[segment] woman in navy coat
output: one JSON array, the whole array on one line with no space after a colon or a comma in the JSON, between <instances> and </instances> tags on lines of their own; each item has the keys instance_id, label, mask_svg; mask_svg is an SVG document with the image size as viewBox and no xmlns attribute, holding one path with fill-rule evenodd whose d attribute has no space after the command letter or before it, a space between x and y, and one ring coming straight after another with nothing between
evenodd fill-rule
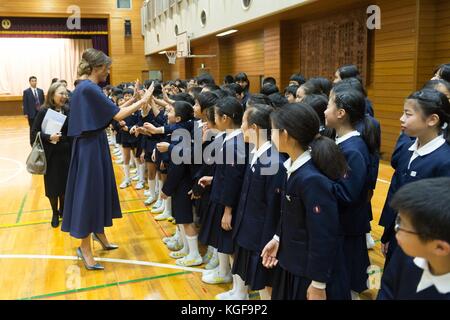
<instances>
[{"instance_id":1,"label":"woman in navy coat","mask_svg":"<svg viewBox=\"0 0 450 320\"><path fill-rule=\"evenodd\" d=\"M333 181L343 175L346 169L345 159L333 141L319 134L320 122L316 112L308 105L296 103L287 105L273 112L271 116L273 126L272 140L279 151L287 153L290 157L284 164L287 170L287 180L283 189L280 221L277 233L262 251L263 265L270 268L280 265L275 271L273 282L272 300L303 300L350 299L350 291L344 261L341 228L339 222L338 202L334 192Z\"/></svg>"},{"instance_id":2,"label":"woman in navy coat","mask_svg":"<svg viewBox=\"0 0 450 320\"><path fill-rule=\"evenodd\" d=\"M84 51L78 70L79 76L87 76L87 79L82 81L75 90L70 105L71 115L69 119L68 136L74 137L66 193L66 197L63 217L62 230L69 233L73 238L82 239L81 245L77 250L77 254L83 261L87 270L100 270L105 269L100 264L96 264L91 249L91 235L93 232L94 239L100 242L103 248L109 250L118 248L110 244L104 233L104 228L112 226L112 219L121 217L121 212L109 148L105 130L113 119L119 121L136 111L151 98L153 88L149 89L139 101L129 106L125 105L120 109L105 96L97 83L106 81L111 65L111 59L102 52L91 48Z\"/></svg>"}]
</instances>

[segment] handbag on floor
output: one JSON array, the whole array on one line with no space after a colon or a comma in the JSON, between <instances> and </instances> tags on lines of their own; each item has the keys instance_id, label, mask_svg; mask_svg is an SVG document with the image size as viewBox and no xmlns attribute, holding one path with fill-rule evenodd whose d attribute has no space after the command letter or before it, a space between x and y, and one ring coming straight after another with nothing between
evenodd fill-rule
<instances>
[{"instance_id":1,"label":"handbag on floor","mask_svg":"<svg viewBox=\"0 0 450 320\"><path fill-rule=\"evenodd\" d=\"M40 132L38 132L36 137L31 151L26 161L26 167L28 172L35 175L46 175L47 163L45 153L42 142Z\"/></svg>"}]
</instances>

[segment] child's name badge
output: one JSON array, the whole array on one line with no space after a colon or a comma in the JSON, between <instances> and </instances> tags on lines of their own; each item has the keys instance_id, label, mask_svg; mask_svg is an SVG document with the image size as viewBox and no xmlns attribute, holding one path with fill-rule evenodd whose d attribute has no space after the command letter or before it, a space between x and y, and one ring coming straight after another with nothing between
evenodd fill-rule
<instances>
[{"instance_id":1,"label":"child's name badge","mask_svg":"<svg viewBox=\"0 0 450 320\"><path fill-rule=\"evenodd\" d=\"M411 171L410 176L412 177L416 177L417 176L417 172L415 171Z\"/></svg>"}]
</instances>

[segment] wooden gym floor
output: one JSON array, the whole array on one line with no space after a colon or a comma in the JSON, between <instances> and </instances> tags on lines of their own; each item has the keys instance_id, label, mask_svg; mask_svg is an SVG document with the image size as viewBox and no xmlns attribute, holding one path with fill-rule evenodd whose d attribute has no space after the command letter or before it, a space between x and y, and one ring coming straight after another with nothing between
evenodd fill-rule
<instances>
[{"instance_id":1,"label":"wooden gym floor","mask_svg":"<svg viewBox=\"0 0 450 320\"><path fill-rule=\"evenodd\" d=\"M0 286L0 299L60 299L64 300L99 299L150 299L203 300L214 299L215 295L228 289L231 285L208 285L201 281L201 268L184 268L176 266L161 238L172 234L175 227L171 222L156 222L144 203L143 191L136 191L132 187L118 191L124 218L115 221L113 227L107 229L107 236L120 247L117 251L105 252L96 243L94 249L97 257L111 259L103 262L106 271L95 272L86 270L80 261L76 260L75 250L79 244L78 240L73 239L67 234L50 226L51 213L49 201L44 195L43 177L29 175L24 166L27 155L31 149L29 145L29 131L26 117L1 117L2 129L0 136ZM388 164L381 164L379 179L373 200L374 219L372 234L377 243L375 249L369 251L372 264L382 267L384 260L381 254L379 240L383 230L376 224L389 186L392 170ZM362 296L363 299L375 299L376 289L366 291ZM121 166L114 165L118 184L122 178ZM250 298L255 300L259 299L259 293L251 293Z\"/></svg>"}]
</instances>

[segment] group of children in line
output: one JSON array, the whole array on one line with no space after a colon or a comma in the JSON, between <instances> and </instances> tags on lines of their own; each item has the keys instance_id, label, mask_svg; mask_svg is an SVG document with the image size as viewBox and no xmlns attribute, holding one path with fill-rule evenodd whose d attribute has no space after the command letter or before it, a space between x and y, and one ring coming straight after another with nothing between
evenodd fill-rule
<instances>
[{"instance_id":1,"label":"group of children in line","mask_svg":"<svg viewBox=\"0 0 450 320\"><path fill-rule=\"evenodd\" d=\"M123 121L112 123L111 144L122 144L121 157L125 177L119 188L131 187L131 180L137 180L136 189L143 189L147 180L146 201L158 220L172 220L177 226L175 235L163 239L177 265L187 267L205 265L202 281L209 284L233 283L232 289L215 297L222 300L246 300L250 291L259 290L262 299L356 299L368 288L369 250L375 245L370 233L372 215L371 200L376 186L380 156L381 130L355 65L346 65L336 71L334 83L325 78L306 79L299 74L293 75L287 88L281 93L274 78L265 78L260 94L250 94L250 83L245 73L226 77L220 88L208 73L187 81L154 82L154 95L148 105ZM384 229L382 248L387 257L379 299L450 298L449 180L441 177L450 177L450 150L448 130L450 119L450 65L442 65L423 89L406 97L401 124L402 131L391 161L395 170L380 221ZM141 90L139 83L104 88L104 93L120 106ZM137 173L135 179L130 176L130 160L135 162ZM205 256L200 255L199 242L208 247ZM421 271L428 272L425 285ZM144 87L149 87L152 81L145 81Z\"/></svg>"}]
</instances>

